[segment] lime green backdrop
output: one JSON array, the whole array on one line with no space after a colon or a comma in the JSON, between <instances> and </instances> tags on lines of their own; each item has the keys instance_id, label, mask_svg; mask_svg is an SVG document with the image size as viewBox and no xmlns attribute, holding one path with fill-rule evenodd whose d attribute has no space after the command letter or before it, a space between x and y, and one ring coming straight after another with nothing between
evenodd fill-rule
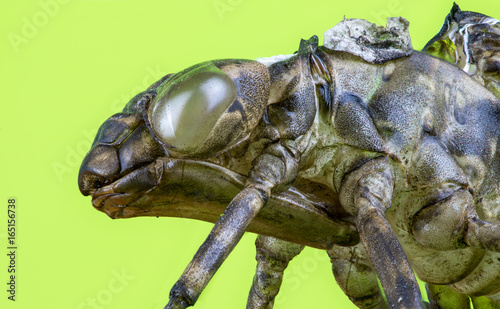
<instances>
[{"instance_id":1,"label":"lime green backdrop","mask_svg":"<svg viewBox=\"0 0 500 309\"><path fill-rule=\"evenodd\" d=\"M437 32L453 1L415 1L393 0L371 1L332 1L207 0L197 1L52 0L0 1L0 100L2 108L0 127L1 196L0 229L0 308L163 308L170 289L210 230L211 224L175 218L140 218L114 221L93 209L89 197L80 196L77 186L78 169L99 125L114 113L119 112L128 99L167 73L176 72L192 64L215 58L254 58L294 52L298 48L299 40L317 34L322 41L322 33L344 18L363 18L382 24L387 16L403 16L409 19L414 48L419 49ZM289 267L275 308L350 308L354 307L335 284L327 254L307 248ZM244 308L255 266L253 243L256 235L247 233L198 300L195 308ZM17 293L15 302L7 300L8 263L6 246L7 198L16 198L18 224ZM500 1L463 0L458 3L464 10L474 10L500 18Z\"/></svg>"}]
</instances>

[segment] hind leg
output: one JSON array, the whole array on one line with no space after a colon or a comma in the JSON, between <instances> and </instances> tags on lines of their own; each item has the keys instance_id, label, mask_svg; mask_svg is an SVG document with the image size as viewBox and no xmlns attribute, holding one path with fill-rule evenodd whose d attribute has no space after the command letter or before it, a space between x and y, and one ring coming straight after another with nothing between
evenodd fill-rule
<instances>
[{"instance_id":1,"label":"hind leg","mask_svg":"<svg viewBox=\"0 0 500 309\"><path fill-rule=\"evenodd\" d=\"M460 294L455 291L449 287L445 285L436 285L427 283L426 286L427 294L432 308L461 309L470 309L470 298L466 295Z\"/></svg>"},{"instance_id":2,"label":"hind leg","mask_svg":"<svg viewBox=\"0 0 500 309\"><path fill-rule=\"evenodd\" d=\"M495 252L500 252L500 223L491 223L478 219L477 215L468 219L467 224L466 242L470 246L486 249Z\"/></svg>"},{"instance_id":3,"label":"hind leg","mask_svg":"<svg viewBox=\"0 0 500 309\"><path fill-rule=\"evenodd\" d=\"M461 248L468 246L480 249L484 249L495 252L500 252L500 224L487 222L479 219L474 207L473 197L468 190L459 189L449 196L433 204L429 205L416 214L414 218L413 233L417 241L426 247L438 250L451 250Z\"/></svg>"},{"instance_id":4,"label":"hind leg","mask_svg":"<svg viewBox=\"0 0 500 309\"><path fill-rule=\"evenodd\" d=\"M257 255L256 254L257 267L253 282L248 299L247 305L247 309L269 309L273 308L274 300L279 291L283 277L283 273L289 262L291 260L303 250L304 246L267 236L259 235L256 241Z\"/></svg>"},{"instance_id":5,"label":"hind leg","mask_svg":"<svg viewBox=\"0 0 500 309\"><path fill-rule=\"evenodd\" d=\"M481 297L471 297L474 308L475 309L500 309L500 303L488 298L488 297L483 296Z\"/></svg>"},{"instance_id":6,"label":"hind leg","mask_svg":"<svg viewBox=\"0 0 500 309\"><path fill-rule=\"evenodd\" d=\"M417 151L412 158L412 163L407 176L414 188L427 188L425 193L416 199L422 206L412 219L412 233L420 244L427 248L432 248L438 250L452 250L468 246L498 252L500 251L500 223L490 223L480 220L475 208L478 207L482 213L488 213L493 217L498 211L495 201L486 202L475 205L474 196L472 196L469 183L465 173L445 145L437 137L426 137L422 141Z\"/></svg>"}]
</instances>

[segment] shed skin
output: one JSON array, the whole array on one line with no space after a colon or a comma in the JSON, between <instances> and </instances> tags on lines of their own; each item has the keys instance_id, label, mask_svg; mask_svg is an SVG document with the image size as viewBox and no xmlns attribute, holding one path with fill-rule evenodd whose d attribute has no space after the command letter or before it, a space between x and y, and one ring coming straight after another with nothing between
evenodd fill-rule
<instances>
[{"instance_id":1,"label":"shed skin","mask_svg":"<svg viewBox=\"0 0 500 309\"><path fill-rule=\"evenodd\" d=\"M370 64L351 54L318 48L311 39L302 43L297 55L269 66L269 90L256 95L267 95L265 113L248 111L246 117L254 120L255 126L237 145L212 157L168 157L153 137L130 147L154 149L154 155L146 155L137 169L98 171L96 160L116 160L116 156L90 151L81 168L80 187L83 193L92 194L94 206L114 218L141 216L180 216L215 222L227 204L253 178L250 171L258 165L264 175L270 175L273 164L262 156L265 152L283 161L268 148L274 143L296 151L298 171L291 181L278 182L271 192L269 203L249 225L248 230L294 243L330 250L339 245L356 245L359 231L367 252L363 262L377 270L390 262L377 253L394 252L400 262L382 283L392 305L399 299L396 282L384 287L384 282L399 279L413 285L412 268L425 282L447 285L456 292L474 296L487 295L493 298L500 290L500 277L483 275L499 273L500 264L487 262L498 258L498 206L500 103L496 97L456 67L416 51L409 56L379 64ZM125 107L123 119L132 119L126 125L132 133L139 129L145 137L149 133L139 115L144 103L140 96ZM127 147L116 141L104 142L100 134L93 146L124 153ZM420 292L403 293L407 307L418 306ZM207 173L223 180L218 187L202 176ZM111 179L111 183L101 187L93 185L97 179ZM491 222L493 234L481 233L485 229L483 220ZM380 236L387 237L387 248L375 243ZM312 66L311 57L321 60L325 68ZM231 71L232 61L227 59L221 66ZM152 87L148 92L153 98L155 89L167 79ZM179 308L194 304L195 298L182 304ZM373 208L378 212L374 215L362 212ZM379 206L372 204L374 196L381 201ZM370 206L366 209L361 206L365 199ZM242 117L240 113L224 117ZM118 156L123 162L131 159ZM407 256L411 269L405 262Z\"/></svg>"}]
</instances>

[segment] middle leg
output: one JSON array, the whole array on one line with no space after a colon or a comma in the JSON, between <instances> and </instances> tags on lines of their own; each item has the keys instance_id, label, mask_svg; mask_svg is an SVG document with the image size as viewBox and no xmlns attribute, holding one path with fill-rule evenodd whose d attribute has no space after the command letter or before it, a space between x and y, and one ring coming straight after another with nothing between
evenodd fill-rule
<instances>
[{"instance_id":1,"label":"middle leg","mask_svg":"<svg viewBox=\"0 0 500 309\"><path fill-rule=\"evenodd\" d=\"M367 253L362 244L351 247L334 246L332 249L328 250L328 254L331 259L333 273L338 284L344 292L357 307L365 309L371 309L376 308L380 309L388 307L387 303L383 297L378 284L377 276L371 264L368 259Z\"/></svg>"},{"instance_id":2,"label":"middle leg","mask_svg":"<svg viewBox=\"0 0 500 309\"><path fill-rule=\"evenodd\" d=\"M344 208L354 216L356 225L363 245L385 292L390 307L397 308L424 308L421 293L411 266L391 226L384 215L391 206L394 183L388 157L379 157L365 163L345 176L340 187L339 198Z\"/></svg>"},{"instance_id":3,"label":"middle leg","mask_svg":"<svg viewBox=\"0 0 500 309\"><path fill-rule=\"evenodd\" d=\"M257 253L256 257L258 264L248 299L247 305L247 309L269 309L273 308L274 300L279 291L281 284L284 271L290 261L301 252L304 246L294 243L263 235L259 235L256 241L256 245Z\"/></svg>"}]
</instances>

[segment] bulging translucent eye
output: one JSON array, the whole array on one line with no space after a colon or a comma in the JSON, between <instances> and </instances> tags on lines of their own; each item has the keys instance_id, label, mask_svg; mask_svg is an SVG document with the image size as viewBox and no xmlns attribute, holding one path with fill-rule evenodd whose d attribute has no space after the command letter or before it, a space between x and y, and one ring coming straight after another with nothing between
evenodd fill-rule
<instances>
[{"instance_id":1,"label":"bulging translucent eye","mask_svg":"<svg viewBox=\"0 0 500 309\"><path fill-rule=\"evenodd\" d=\"M157 96L150 106L148 112L150 126L157 138L166 145L172 148L175 153L186 154L195 153L205 142L221 117L231 104L235 101L237 94L235 82L226 74L210 63L204 63L188 69L174 76L167 82L159 87Z\"/></svg>"}]
</instances>

